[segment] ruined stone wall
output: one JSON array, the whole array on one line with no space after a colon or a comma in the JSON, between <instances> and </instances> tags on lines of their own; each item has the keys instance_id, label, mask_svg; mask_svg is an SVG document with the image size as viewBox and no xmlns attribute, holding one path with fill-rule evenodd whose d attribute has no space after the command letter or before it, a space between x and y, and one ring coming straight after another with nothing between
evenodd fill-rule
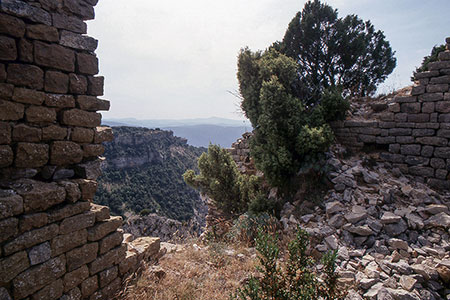
<instances>
[{"instance_id":1,"label":"ruined stone wall","mask_svg":"<svg viewBox=\"0 0 450 300\"><path fill-rule=\"evenodd\" d=\"M129 244L123 243L123 233L119 228L122 223L122 217L110 217L108 208L92 204L97 185L96 180L100 173L100 156L104 150L102 142L113 140L111 128L101 127L101 115L96 111L109 109L109 101L97 98L103 94L103 77L98 76L98 59L94 53L98 41L85 35L87 29L84 20L94 19L94 10L97 0L42 0L36 1L0 0L0 299L111 299L120 287L125 276L137 268L138 263L159 251L159 239L141 238Z\"/></svg>"},{"instance_id":2,"label":"ruined stone wall","mask_svg":"<svg viewBox=\"0 0 450 300\"><path fill-rule=\"evenodd\" d=\"M410 95L394 97L387 105L387 111L381 113L378 119L368 120L349 120L333 124L335 134L339 142L357 151L369 146L383 147L387 150L381 154L382 158L399 168L402 172L416 177L432 186L444 189L450 189L449 173L450 169L450 80L450 38L446 38L446 44L447 50L439 54L439 61L428 64L429 71L416 74L415 82Z\"/></svg>"}]
</instances>

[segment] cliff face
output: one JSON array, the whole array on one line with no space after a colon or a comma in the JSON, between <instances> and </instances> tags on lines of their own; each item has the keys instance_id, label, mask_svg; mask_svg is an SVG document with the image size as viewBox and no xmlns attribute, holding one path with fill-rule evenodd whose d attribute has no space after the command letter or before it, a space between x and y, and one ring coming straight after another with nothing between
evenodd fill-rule
<instances>
[{"instance_id":1,"label":"cliff face","mask_svg":"<svg viewBox=\"0 0 450 300\"><path fill-rule=\"evenodd\" d=\"M115 137L114 141L105 144L105 155L106 159L102 166L103 176L99 178L99 187L96 198L97 203L109 205L114 213L123 215L127 213L136 214L156 213L160 215L181 221L185 221L194 217L197 211L201 211L202 202L198 193L186 185L183 180L182 175L187 169L196 168L198 157L205 149L187 145L186 139L175 137L171 131L153 130L145 128L129 127L113 127Z\"/></svg>"}]
</instances>

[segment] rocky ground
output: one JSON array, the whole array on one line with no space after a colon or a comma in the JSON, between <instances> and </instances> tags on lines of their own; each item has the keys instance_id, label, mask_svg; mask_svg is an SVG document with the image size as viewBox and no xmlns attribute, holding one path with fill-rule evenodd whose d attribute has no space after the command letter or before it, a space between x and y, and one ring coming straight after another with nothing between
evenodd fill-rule
<instances>
[{"instance_id":1,"label":"rocky ground","mask_svg":"<svg viewBox=\"0 0 450 300\"><path fill-rule=\"evenodd\" d=\"M405 176L398 170L385 163L376 161L378 154L359 155L343 159L344 150L336 146L328 161L332 169L326 176L334 184L334 188L328 191L322 206L302 215L297 211L307 211L300 203L286 204L283 210L281 220L285 231L294 230L298 224L309 232L313 240L314 251L318 255L329 250L338 250L338 271L340 275L339 281L350 290L348 299L450 299L450 217L449 213L450 197L449 193L437 192Z\"/></svg>"}]
</instances>

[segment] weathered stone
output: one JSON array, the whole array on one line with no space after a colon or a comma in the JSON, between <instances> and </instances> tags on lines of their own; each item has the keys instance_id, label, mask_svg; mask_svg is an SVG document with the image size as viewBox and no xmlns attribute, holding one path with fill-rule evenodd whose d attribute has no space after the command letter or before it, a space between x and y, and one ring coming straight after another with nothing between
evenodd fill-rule
<instances>
[{"instance_id":1,"label":"weathered stone","mask_svg":"<svg viewBox=\"0 0 450 300\"><path fill-rule=\"evenodd\" d=\"M58 42L59 40L58 30L56 28L49 26L41 24L36 24L32 25L28 25L26 29L26 34L28 38L37 40L41 40L51 42Z\"/></svg>"},{"instance_id":2,"label":"weathered stone","mask_svg":"<svg viewBox=\"0 0 450 300\"><path fill-rule=\"evenodd\" d=\"M91 295L97 290L98 290L98 276L95 275L83 281L83 282L81 285L81 292L83 297L87 297Z\"/></svg>"},{"instance_id":3,"label":"weathered stone","mask_svg":"<svg viewBox=\"0 0 450 300\"><path fill-rule=\"evenodd\" d=\"M87 92L88 86L87 80L85 76L72 73L70 74L69 75L69 91L74 94L83 94Z\"/></svg>"},{"instance_id":4,"label":"weathered stone","mask_svg":"<svg viewBox=\"0 0 450 300\"><path fill-rule=\"evenodd\" d=\"M53 300L60 299L63 293L63 282L60 278L45 287L36 293L32 295L31 299L34 300Z\"/></svg>"},{"instance_id":5,"label":"weathered stone","mask_svg":"<svg viewBox=\"0 0 450 300\"><path fill-rule=\"evenodd\" d=\"M408 249L408 243L400 239L394 238L392 238L388 240L389 245L394 249L399 249L407 251Z\"/></svg>"},{"instance_id":6,"label":"weathered stone","mask_svg":"<svg viewBox=\"0 0 450 300\"><path fill-rule=\"evenodd\" d=\"M63 9L70 12L83 18L83 20L89 20L94 18L94 11L93 6L92 6L85 2L81 2L76 0L65 0L63 4Z\"/></svg>"},{"instance_id":7,"label":"weathered stone","mask_svg":"<svg viewBox=\"0 0 450 300\"><path fill-rule=\"evenodd\" d=\"M99 72L98 65L98 60L96 56L94 55L83 53L77 53L76 57L77 61L77 71L83 74L91 75L95 75Z\"/></svg>"},{"instance_id":8,"label":"weathered stone","mask_svg":"<svg viewBox=\"0 0 450 300\"><path fill-rule=\"evenodd\" d=\"M16 60L17 56L17 49L15 39L4 36L0 36L0 60L11 61L12 61Z\"/></svg>"},{"instance_id":9,"label":"weathered stone","mask_svg":"<svg viewBox=\"0 0 450 300\"><path fill-rule=\"evenodd\" d=\"M110 106L110 102L106 100L99 99L93 96L78 96L77 99L77 104L78 108L89 111L105 110L109 110Z\"/></svg>"},{"instance_id":10,"label":"weathered stone","mask_svg":"<svg viewBox=\"0 0 450 300\"><path fill-rule=\"evenodd\" d=\"M73 72L75 69L75 56L73 51L64 47L54 44L48 44L38 41L34 41L34 56L35 62L39 65L69 72Z\"/></svg>"},{"instance_id":11,"label":"weathered stone","mask_svg":"<svg viewBox=\"0 0 450 300\"><path fill-rule=\"evenodd\" d=\"M18 46L18 50L19 60L23 62L30 63L34 62L34 48L33 43L24 38L23 38L19 40Z\"/></svg>"},{"instance_id":12,"label":"weathered stone","mask_svg":"<svg viewBox=\"0 0 450 300\"><path fill-rule=\"evenodd\" d=\"M400 149L401 154L406 155L420 155L421 149L421 145L401 145L401 151Z\"/></svg>"},{"instance_id":13,"label":"weathered stone","mask_svg":"<svg viewBox=\"0 0 450 300\"><path fill-rule=\"evenodd\" d=\"M384 137L378 136L376 138L376 143L379 144L390 144L395 143L396 138L393 136L388 136Z\"/></svg>"},{"instance_id":14,"label":"weathered stone","mask_svg":"<svg viewBox=\"0 0 450 300\"><path fill-rule=\"evenodd\" d=\"M66 253L67 263L67 269L69 272L74 270L86 264L95 260L97 256L98 248L98 243L88 243L81 247L72 250Z\"/></svg>"},{"instance_id":15,"label":"weathered stone","mask_svg":"<svg viewBox=\"0 0 450 300\"><path fill-rule=\"evenodd\" d=\"M83 213L89 210L90 208L90 203L88 202L77 202L77 203L65 205L63 207L57 208L52 209L47 212L49 221L51 223L55 222L60 221L69 217Z\"/></svg>"},{"instance_id":16,"label":"weathered stone","mask_svg":"<svg viewBox=\"0 0 450 300\"><path fill-rule=\"evenodd\" d=\"M418 79L427 78L439 76L439 72L437 71L423 71L425 72L420 72L415 74L415 79Z\"/></svg>"},{"instance_id":17,"label":"weathered stone","mask_svg":"<svg viewBox=\"0 0 450 300\"><path fill-rule=\"evenodd\" d=\"M69 30L77 33L81 33L83 34L87 32L87 27L86 23L79 19L79 18L63 14L58 13L54 13L53 15L52 13L53 24L56 28Z\"/></svg>"},{"instance_id":18,"label":"weathered stone","mask_svg":"<svg viewBox=\"0 0 450 300\"><path fill-rule=\"evenodd\" d=\"M79 185L82 195L82 200L87 201L92 201L96 192L97 188L97 182L94 180L80 179L76 181Z\"/></svg>"},{"instance_id":19,"label":"weathered stone","mask_svg":"<svg viewBox=\"0 0 450 300\"><path fill-rule=\"evenodd\" d=\"M54 238L51 242L51 247L53 255L58 255L69 251L75 248L83 245L87 243L87 231L88 230L84 229L79 231L74 232L64 235L60 235Z\"/></svg>"},{"instance_id":20,"label":"weathered stone","mask_svg":"<svg viewBox=\"0 0 450 300\"><path fill-rule=\"evenodd\" d=\"M428 69L431 71L442 69L450 68L450 61L438 61L434 62L430 62L428 65Z\"/></svg>"},{"instance_id":21,"label":"weathered stone","mask_svg":"<svg viewBox=\"0 0 450 300\"><path fill-rule=\"evenodd\" d=\"M421 155L425 157L430 157L432 156L434 151L434 147L430 146L423 146L422 148Z\"/></svg>"},{"instance_id":22,"label":"weathered stone","mask_svg":"<svg viewBox=\"0 0 450 300\"><path fill-rule=\"evenodd\" d=\"M100 125L101 121L101 114L93 112L89 112L78 109L70 109L62 112L62 116L61 120L62 124L74 126L85 127L95 127Z\"/></svg>"},{"instance_id":23,"label":"weathered stone","mask_svg":"<svg viewBox=\"0 0 450 300\"><path fill-rule=\"evenodd\" d=\"M0 145L0 167L7 167L11 165L12 165L14 158L14 154L11 147L8 145Z\"/></svg>"},{"instance_id":24,"label":"weathered stone","mask_svg":"<svg viewBox=\"0 0 450 300\"><path fill-rule=\"evenodd\" d=\"M13 281L14 298L21 299L29 295L50 284L65 273L65 261L64 256L60 256L52 259L42 264L29 269L17 276Z\"/></svg>"},{"instance_id":25,"label":"weathered stone","mask_svg":"<svg viewBox=\"0 0 450 300\"><path fill-rule=\"evenodd\" d=\"M25 32L25 24L22 20L6 14L1 13L0 16L0 33L2 33L15 37L20 38L24 36Z\"/></svg>"},{"instance_id":26,"label":"weathered stone","mask_svg":"<svg viewBox=\"0 0 450 300\"><path fill-rule=\"evenodd\" d=\"M45 140L62 140L66 138L67 134L67 128L62 127L55 125L49 125L51 126L44 127L42 130L42 139Z\"/></svg>"},{"instance_id":27,"label":"weathered stone","mask_svg":"<svg viewBox=\"0 0 450 300\"><path fill-rule=\"evenodd\" d=\"M0 190L0 219L2 219L17 215L22 213L23 211L23 198L11 191L6 190Z\"/></svg>"},{"instance_id":28,"label":"weathered stone","mask_svg":"<svg viewBox=\"0 0 450 300\"><path fill-rule=\"evenodd\" d=\"M81 192L78 185L73 182L67 181L63 181L58 183L65 188L66 192L66 200L71 203L75 203L77 201L81 198Z\"/></svg>"},{"instance_id":29,"label":"weathered stone","mask_svg":"<svg viewBox=\"0 0 450 300\"><path fill-rule=\"evenodd\" d=\"M99 246L99 254L103 254L107 252L115 247L120 245L122 243L123 237L123 233L119 231L117 231L110 234L101 240Z\"/></svg>"},{"instance_id":30,"label":"weathered stone","mask_svg":"<svg viewBox=\"0 0 450 300\"><path fill-rule=\"evenodd\" d=\"M92 180L96 180L101 174L101 160L102 159L98 158L95 160L90 161L81 164L75 165L74 169L76 174L81 178L89 179Z\"/></svg>"},{"instance_id":31,"label":"weathered stone","mask_svg":"<svg viewBox=\"0 0 450 300\"><path fill-rule=\"evenodd\" d=\"M447 146L448 142L449 141L445 138L438 137L434 137L428 136L430 137L417 137L415 141L421 144L437 146Z\"/></svg>"},{"instance_id":32,"label":"weathered stone","mask_svg":"<svg viewBox=\"0 0 450 300\"><path fill-rule=\"evenodd\" d=\"M420 95L424 93L425 93L426 86L424 85L419 85L417 86L413 86L412 90L411 91L411 95L414 96Z\"/></svg>"},{"instance_id":33,"label":"weathered stone","mask_svg":"<svg viewBox=\"0 0 450 300\"><path fill-rule=\"evenodd\" d=\"M438 59L442 61L443 60L450 60L450 51L442 51L444 52L440 52L438 55ZM450 77L449 80L450 82Z\"/></svg>"},{"instance_id":34,"label":"weathered stone","mask_svg":"<svg viewBox=\"0 0 450 300\"><path fill-rule=\"evenodd\" d=\"M13 95L14 85L5 83L1 83L0 86L0 97L4 99L11 99Z\"/></svg>"},{"instance_id":35,"label":"weathered stone","mask_svg":"<svg viewBox=\"0 0 450 300\"><path fill-rule=\"evenodd\" d=\"M131 249L130 251L134 252L138 254L138 261L145 260L146 260L157 255L160 249L160 238L152 237L139 237L130 243Z\"/></svg>"},{"instance_id":36,"label":"weathered stone","mask_svg":"<svg viewBox=\"0 0 450 300\"><path fill-rule=\"evenodd\" d=\"M402 220L401 220L397 223L393 223L385 224L384 227L385 232L390 236L397 236L406 231L408 227L407 226L406 222Z\"/></svg>"},{"instance_id":37,"label":"weathered stone","mask_svg":"<svg viewBox=\"0 0 450 300\"><path fill-rule=\"evenodd\" d=\"M328 215L330 215L344 210L344 208L340 202L338 201L332 201L334 202L330 202L326 203L326 211Z\"/></svg>"},{"instance_id":38,"label":"weathered stone","mask_svg":"<svg viewBox=\"0 0 450 300\"><path fill-rule=\"evenodd\" d=\"M28 256L30 260L30 264L33 265L39 264L44 262L50 259L52 256L51 250L49 242L45 242L30 249Z\"/></svg>"},{"instance_id":39,"label":"weathered stone","mask_svg":"<svg viewBox=\"0 0 450 300\"><path fill-rule=\"evenodd\" d=\"M423 210L427 213L431 215L434 215L439 213L444 212L448 214L449 210L447 206L446 205L438 204L429 204L431 205L427 205L425 209Z\"/></svg>"},{"instance_id":40,"label":"weathered stone","mask_svg":"<svg viewBox=\"0 0 450 300\"><path fill-rule=\"evenodd\" d=\"M79 145L73 142L67 141L56 141L52 143L51 148L50 159L50 163L54 165L62 165L73 164L81 162L83 158L83 151Z\"/></svg>"},{"instance_id":41,"label":"weathered stone","mask_svg":"<svg viewBox=\"0 0 450 300\"><path fill-rule=\"evenodd\" d=\"M35 105L28 107L25 112L26 118L28 122L35 123L54 123L56 120L56 113L55 109L41 106L33 106Z\"/></svg>"},{"instance_id":42,"label":"weathered stone","mask_svg":"<svg viewBox=\"0 0 450 300\"><path fill-rule=\"evenodd\" d=\"M31 168L44 166L48 161L49 153L49 149L48 145L44 144L26 143L18 143L17 146L16 152L15 167L26 167Z\"/></svg>"},{"instance_id":43,"label":"weathered stone","mask_svg":"<svg viewBox=\"0 0 450 300\"><path fill-rule=\"evenodd\" d=\"M89 270L91 275L95 274L121 262L125 256L126 249L126 245L122 245L118 247L117 247L110 251L100 256L89 265Z\"/></svg>"},{"instance_id":44,"label":"weathered stone","mask_svg":"<svg viewBox=\"0 0 450 300\"><path fill-rule=\"evenodd\" d=\"M102 76L92 77L94 76L89 76L88 79L88 94L91 95L96 96L100 96L104 94L104 77Z\"/></svg>"},{"instance_id":45,"label":"weathered stone","mask_svg":"<svg viewBox=\"0 0 450 300\"><path fill-rule=\"evenodd\" d=\"M45 91L53 93L67 93L69 84L69 76L63 73L55 71L47 71L45 74L45 80L44 87Z\"/></svg>"},{"instance_id":46,"label":"weathered stone","mask_svg":"<svg viewBox=\"0 0 450 300\"><path fill-rule=\"evenodd\" d=\"M3 0L0 4L1 10L7 13L18 17L22 17L34 22L49 25L51 25L51 17L49 13L44 10L37 7L31 5L25 2L17 0Z\"/></svg>"},{"instance_id":47,"label":"weathered stone","mask_svg":"<svg viewBox=\"0 0 450 300\"><path fill-rule=\"evenodd\" d=\"M133 271L136 267L138 263L137 258L138 254L135 252L127 251L126 254L125 258L120 262L119 267L119 271L121 275L123 275L129 271Z\"/></svg>"},{"instance_id":48,"label":"weathered stone","mask_svg":"<svg viewBox=\"0 0 450 300\"><path fill-rule=\"evenodd\" d=\"M85 265L84 265L79 268L71 272L64 275L64 292L67 292L80 284L86 279L89 277L89 271L87 266Z\"/></svg>"},{"instance_id":49,"label":"weathered stone","mask_svg":"<svg viewBox=\"0 0 450 300\"><path fill-rule=\"evenodd\" d=\"M105 220L110 218L110 212L109 207L96 204L91 204L91 208L90 210L95 213L96 218L96 222L104 221Z\"/></svg>"},{"instance_id":50,"label":"weathered stone","mask_svg":"<svg viewBox=\"0 0 450 300\"><path fill-rule=\"evenodd\" d=\"M435 103L433 102L425 102L423 103L422 104L422 113L434 113L435 111Z\"/></svg>"},{"instance_id":51,"label":"weathered stone","mask_svg":"<svg viewBox=\"0 0 450 300\"><path fill-rule=\"evenodd\" d=\"M84 213L67 218L62 221L60 225L60 234L66 234L71 232L76 231L89 227L93 226L95 222L95 214L89 211ZM89 230L88 232L88 239L91 240L93 239L89 239Z\"/></svg>"},{"instance_id":52,"label":"weathered stone","mask_svg":"<svg viewBox=\"0 0 450 300\"><path fill-rule=\"evenodd\" d=\"M92 52L94 52L98 45L98 41L95 39L91 37L63 30L61 33L61 37L60 44L67 47L72 48L79 50L84 50Z\"/></svg>"},{"instance_id":53,"label":"weathered stone","mask_svg":"<svg viewBox=\"0 0 450 300\"><path fill-rule=\"evenodd\" d=\"M401 106L401 112L404 113L419 113L421 109L421 104L417 102L415 103L402 103Z\"/></svg>"},{"instance_id":54,"label":"weathered stone","mask_svg":"<svg viewBox=\"0 0 450 300\"><path fill-rule=\"evenodd\" d=\"M72 95L58 94L46 94L45 100L45 104L48 106L54 107L65 108L71 108L75 107L75 100L73 96Z\"/></svg>"},{"instance_id":55,"label":"weathered stone","mask_svg":"<svg viewBox=\"0 0 450 300\"><path fill-rule=\"evenodd\" d=\"M439 122L442 123L450 123L450 114L440 114L439 117Z\"/></svg>"},{"instance_id":56,"label":"weathered stone","mask_svg":"<svg viewBox=\"0 0 450 300\"><path fill-rule=\"evenodd\" d=\"M21 217L20 219L19 228L21 233L32 230L33 229L40 228L48 224L48 217L46 213L36 213L32 214L27 214Z\"/></svg>"},{"instance_id":57,"label":"weathered stone","mask_svg":"<svg viewBox=\"0 0 450 300\"><path fill-rule=\"evenodd\" d=\"M22 86L30 88L39 90L43 88L44 82L44 72L39 67L31 65L21 64L9 64L7 70L7 82L13 84L17 86Z\"/></svg>"},{"instance_id":58,"label":"weathered stone","mask_svg":"<svg viewBox=\"0 0 450 300\"><path fill-rule=\"evenodd\" d=\"M431 84L427 85L427 93L432 93L447 92L449 90L449 86L446 82L445 84Z\"/></svg>"},{"instance_id":59,"label":"weathered stone","mask_svg":"<svg viewBox=\"0 0 450 300\"><path fill-rule=\"evenodd\" d=\"M19 222L17 218L10 218L0 221L0 231L2 234L0 237L0 243L5 241L14 236L18 233L18 222Z\"/></svg>"},{"instance_id":60,"label":"weathered stone","mask_svg":"<svg viewBox=\"0 0 450 300\"><path fill-rule=\"evenodd\" d=\"M433 136L435 134L435 130L433 129L413 129L412 134L412 136L417 137L429 136Z\"/></svg>"},{"instance_id":61,"label":"weathered stone","mask_svg":"<svg viewBox=\"0 0 450 300\"><path fill-rule=\"evenodd\" d=\"M95 128L94 143L98 143L109 142L113 141L114 137L114 135L112 129L109 127L97 127Z\"/></svg>"},{"instance_id":62,"label":"weathered stone","mask_svg":"<svg viewBox=\"0 0 450 300\"><path fill-rule=\"evenodd\" d=\"M34 90L22 88L15 88L14 91L12 98L14 101L29 104L40 105L44 102L45 96L46 95L42 92Z\"/></svg>"},{"instance_id":63,"label":"weathered stone","mask_svg":"<svg viewBox=\"0 0 450 300\"><path fill-rule=\"evenodd\" d=\"M5 65L4 64L0 64L0 82L2 82L6 81L7 76L6 71Z\"/></svg>"},{"instance_id":64,"label":"weathered stone","mask_svg":"<svg viewBox=\"0 0 450 300\"><path fill-rule=\"evenodd\" d=\"M37 211L42 211L47 209L57 204L62 203L65 199L66 194L65 189L61 187L54 183L47 183L39 182L31 180L23 180L17 183L20 184L16 187L15 187L18 193L23 197L24 203L24 209L26 213Z\"/></svg>"},{"instance_id":65,"label":"weathered stone","mask_svg":"<svg viewBox=\"0 0 450 300\"><path fill-rule=\"evenodd\" d=\"M434 101L440 101L444 99L443 93L426 93L419 96L419 101L423 102Z\"/></svg>"},{"instance_id":66,"label":"weathered stone","mask_svg":"<svg viewBox=\"0 0 450 300\"><path fill-rule=\"evenodd\" d=\"M9 123L4 122L0 122L0 144L10 144L11 142L11 127L9 124Z\"/></svg>"},{"instance_id":67,"label":"weathered stone","mask_svg":"<svg viewBox=\"0 0 450 300\"><path fill-rule=\"evenodd\" d=\"M103 145L101 144L86 144L82 146L83 150L83 157L87 158L91 157L95 157L99 156L103 154L105 149Z\"/></svg>"},{"instance_id":68,"label":"weathered stone","mask_svg":"<svg viewBox=\"0 0 450 300\"><path fill-rule=\"evenodd\" d=\"M430 160L431 159L423 157L417 156L406 156L405 160L404 161L406 164L416 166L426 166L429 164Z\"/></svg>"},{"instance_id":69,"label":"weathered stone","mask_svg":"<svg viewBox=\"0 0 450 300\"><path fill-rule=\"evenodd\" d=\"M434 169L429 167L415 166L413 166L409 168L409 173L412 175L414 175L426 177L434 177Z\"/></svg>"},{"instance_id":70,"label":"weathered stone","mask_svg":"<svg viewBox=\"0 0 450 300\"><path fill-rule=\"evenodd\" d=\"M42 134L42 130L39 128L28 126L24 124L19 124L13 127L12 136L13 141L20 142L39 142L41 139Z\"/></svg>"},{"instance_id":71,"label":"weathered stone","mask_svg":"<svg viewBox=\"0 0 450 300\"><path fill-rule=\"evenodd\" d=\"M418 123L422 123L429 122L430 120L430 114L418 113L420 114L408 114L408 122Z\"/></svg>"},{"instance_id":72,"label":"weathered stone","mask_svg":"<svg viewBox=\"0 0 450 300\"><path fill-rule=\"evenodd\" d=\"M108 234L114 231L119 227L122 225L123 221L122 217L118 216L114 217L112 217L108 220L102 221L97 224L94 226L88 229L88 240L91 241L96 241L101 239L107 235Z\"/></svg>"},{"instance_id":73,"label":"weathered stone","mask_svg":"<svg viewBox=\"0 0 450 300\"><path fill-rule=\"evenodd\" d=\"M49 240L55 237L58 233L58 225L52 224L45 227L29 231L19 236L4 246L4 254L8 255L21 250L26 249Z\"/></svg>"},{"instance_id":74,"label":"weathered stone","mask_svg":"<svg viewBox=\"0 0 450 300\"><path fill-rule=\"evenodd\" d=\"M112 267L99 273L99 282L100 288L104 287L118 277L118 268L119 267L115 266L113 267Z\"/></svg>"},{"instance_id":75,"label":"weathered stone","mask_svg":"<svg viewBox=\"0 0 450 300\"><path fill-rule=\"evenodd\" d=\"M412 131L412 129L408 128L391 128L393 129L389 129L389 135L394 136L403 136L410 135Z\"/></svg>"},{"instance_id":76,"label":"weathered stone","mask_svg":"<svg viewBox=\"0 0 450 300\"><path fill-rule=\"evenodd\" d=\"M442 265L438 266L437 265L436 271L438 272L439 276L442 280L444 282L447 284L449 284L450 282L450 267Z\"/></svg>"},{"instance_id":77,"label":"weathered stone","mask_svg":"<svg viewBox=\"0 0 450 300\"><path fill-rule=\"evenodd\" d=\"M115 280L105 287L90 297L93 299L98 299L105 300L114 298L118 291L120 290L121 286L121 280L120 278L116 278Z\"/></svg>"},{"instance_id":78,"label":"weathered stone","mask_svg":"<svg viewBox=\"0 0 450 300\"><path fill-rule=\"evenodd\" d=\"M446 229L450 228L450 217L447 213L443 212L440 213L435 215L431 217L425 221L425 225L428 227L442 227Z\"/></svg>"},{"instance_id":79,"label":"weathered stone","mask_svg":"<svg viewBox=\"0 0 450 300\"><path fill-rule=\"evenodd\" d=\"M0 259L0 284L4 284L9 282L19 274L29 268L29 263L26 251L22 251L14 254L10 256Z\"/></svg>"}]
</instances>

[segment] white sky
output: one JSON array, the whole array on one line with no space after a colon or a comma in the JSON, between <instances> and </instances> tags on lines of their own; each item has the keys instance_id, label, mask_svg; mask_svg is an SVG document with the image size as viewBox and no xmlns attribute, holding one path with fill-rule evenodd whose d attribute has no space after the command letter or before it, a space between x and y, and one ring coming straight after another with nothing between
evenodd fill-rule
<instances>
[{"instance_id":1,"label":"white sky","mask_svg":"<svg viewBox=\"0 0 450 300\"><path fill-rule=\"evenodd\" d=\"M238 91L236 59L240 48L248 46L253 50L264 49L274 41L282 39L289 22L304 6L305 0L167 0L163 1L147 0L101 0L96 8L96 19L88 23L88 34L100 40L97 54L100 60L100 72L105 78L105 99L111 100L111 110L103 114L105 118L172 119L197 118L213 116L236 119L243 118L238 111L239 99L229 93ZM444 43L446 37L450 35L450 0L327 0L328 4L338 9L339 15L355 14L364 20L371 20L377 30L382 30L396 52L397 67L386 83L380 89L381 93L409 85L412 72L434 45Z\"/></svg>"}]
</instances>

